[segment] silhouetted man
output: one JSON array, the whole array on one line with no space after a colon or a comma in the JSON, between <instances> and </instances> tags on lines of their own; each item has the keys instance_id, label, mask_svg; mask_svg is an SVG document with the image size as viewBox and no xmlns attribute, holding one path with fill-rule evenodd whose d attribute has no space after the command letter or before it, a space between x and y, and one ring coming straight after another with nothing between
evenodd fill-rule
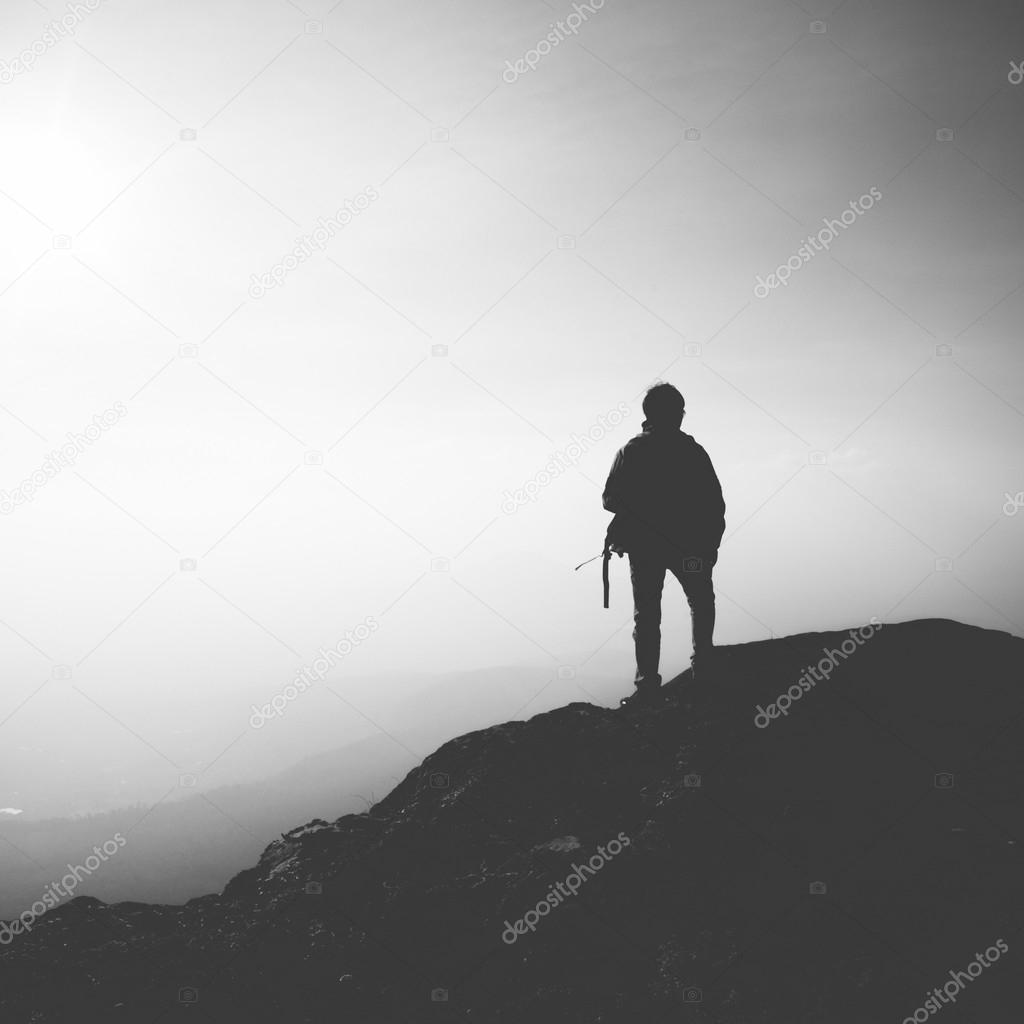
<instances>
[{"instance_id":1,"label":"silhouetted man","mask_svg":"<svg viewBox=\"0 0 1024 1024\"><path fill-rule=\"evenodd\" d=\"M684 398L674 386L664 383L650 387L643 401L644 420L641 433L634 437L616 454L603 494L603 507L615 515L608 533L612 551L628 553L634 601L634 638L637 667L634 694L622 701L623 706L657 702L660 684L661 598L666 572L670 570L682 586L691 610L693 653L691 663L694 675L707 672L712 654L715 607L712 575L725 525L725 506L719 481L705 449L680 429L685 410Z\"/></svg>"}]
</instances>

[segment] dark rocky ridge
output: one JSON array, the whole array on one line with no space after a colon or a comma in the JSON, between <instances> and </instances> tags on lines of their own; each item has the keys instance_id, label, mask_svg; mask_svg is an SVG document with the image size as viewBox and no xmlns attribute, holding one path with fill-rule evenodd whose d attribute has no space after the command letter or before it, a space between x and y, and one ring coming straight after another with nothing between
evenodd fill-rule
<instances>
[{"instance_id":1,"label":"dark rocky ridge","mask_svg":"<svg viewBox=\"0 0 1024 1024\"><path fill-rule=\"evenodd\" d=\"M692 1022L696 1024L859 1024L902 1020L976 954L1003 938L1010 951L941 1011L943 1024L1017 1022L1016 982L1024 959L1024 722L1023 639L944 620L887 625L766 729L753 726L754 706L771 702L847 633L817 633L723 648L721 679L713 683L683 675L667 685L664 708L626 713L584 704L475 732L447 742L369 812L301 826L267 847L256 866L236 876L223 892L176 907L77 899L39 918L31 932L0 948L0 1018L5 1022L404 1022ZM502 941L503 931L621 831L631 842L513 945Z\"/></svg>"}]
</instances>

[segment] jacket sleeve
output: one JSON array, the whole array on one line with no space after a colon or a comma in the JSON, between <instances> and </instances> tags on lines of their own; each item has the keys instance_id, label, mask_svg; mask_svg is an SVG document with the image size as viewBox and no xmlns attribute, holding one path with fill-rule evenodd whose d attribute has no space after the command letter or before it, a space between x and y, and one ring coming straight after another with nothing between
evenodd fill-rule
<instances>
[{"instance_id":1,"label":"jacket sleeve","mask_svg":"<svg viewBox=\"0 0 1024 1024\"><path fill-rule=\"evenodd\" d=\"M702 447L702 453L706 476L705 491L707 495L707 505L709 538L713 541L716 551L720 545L725 529L725 520L724 515L726 507L720 483L710 458Z\"/></svg>"},{"instance_id":2,"label":"jacket sleeve","mask_svg":"<svg viewBox=\"0 0 1024 1024\"><path fill-rule=\"evenodd\" d=\"M627 473L625 462L625 447L617 452L606 482L602 498L604 509L615 514L624 510L624 496L628 493L625 481Z\"/></svg>"}]
</instances>

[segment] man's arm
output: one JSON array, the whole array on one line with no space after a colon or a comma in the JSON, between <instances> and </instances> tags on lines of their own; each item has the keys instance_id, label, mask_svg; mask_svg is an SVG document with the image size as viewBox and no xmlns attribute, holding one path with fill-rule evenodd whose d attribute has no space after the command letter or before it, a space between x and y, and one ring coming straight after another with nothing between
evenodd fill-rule
<instances>
[{"instance_id":1,"label":"man's arm","mask_svg":"<svg viewBox=\"0 0 1024 1024\"><path fill-rule=\"evenodd\" d=\"M715 549L719 548L725 529L725 503L720 483L710 458L705 450L701 448L705 465L706 480L705 489L707 500L709 538L713 540Z\"/></svg>"},{"instance_id":2,"label":"man's arm","mask_svg":"<svg viewBox=\"0 0 1024 1024\"><path fill-rule=\"evenodd\" d=\"M625 448L619 450L615 457L607 479L602 498L604 509L615 514L624 510L624 496L628 493L625 484Z\"/></svg>"}]
</instances>

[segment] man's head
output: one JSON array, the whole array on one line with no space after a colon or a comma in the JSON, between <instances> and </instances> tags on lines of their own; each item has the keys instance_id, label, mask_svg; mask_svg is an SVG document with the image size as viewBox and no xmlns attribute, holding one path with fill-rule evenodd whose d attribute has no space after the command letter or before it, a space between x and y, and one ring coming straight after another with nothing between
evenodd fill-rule
<instances>
[{"instance_id":1,"label":"man's head","mask_svg":"<svg viewBox=\"0 0 1024 1024\"><path fill-rule=\"evenodd\" d=\"M647 391L642 404L644 414L648 423L654 426L661 426L679 429L685 413L685 401L681 393L669 383L660 383L653 386Z\"/></svg>"}]
</instances>

